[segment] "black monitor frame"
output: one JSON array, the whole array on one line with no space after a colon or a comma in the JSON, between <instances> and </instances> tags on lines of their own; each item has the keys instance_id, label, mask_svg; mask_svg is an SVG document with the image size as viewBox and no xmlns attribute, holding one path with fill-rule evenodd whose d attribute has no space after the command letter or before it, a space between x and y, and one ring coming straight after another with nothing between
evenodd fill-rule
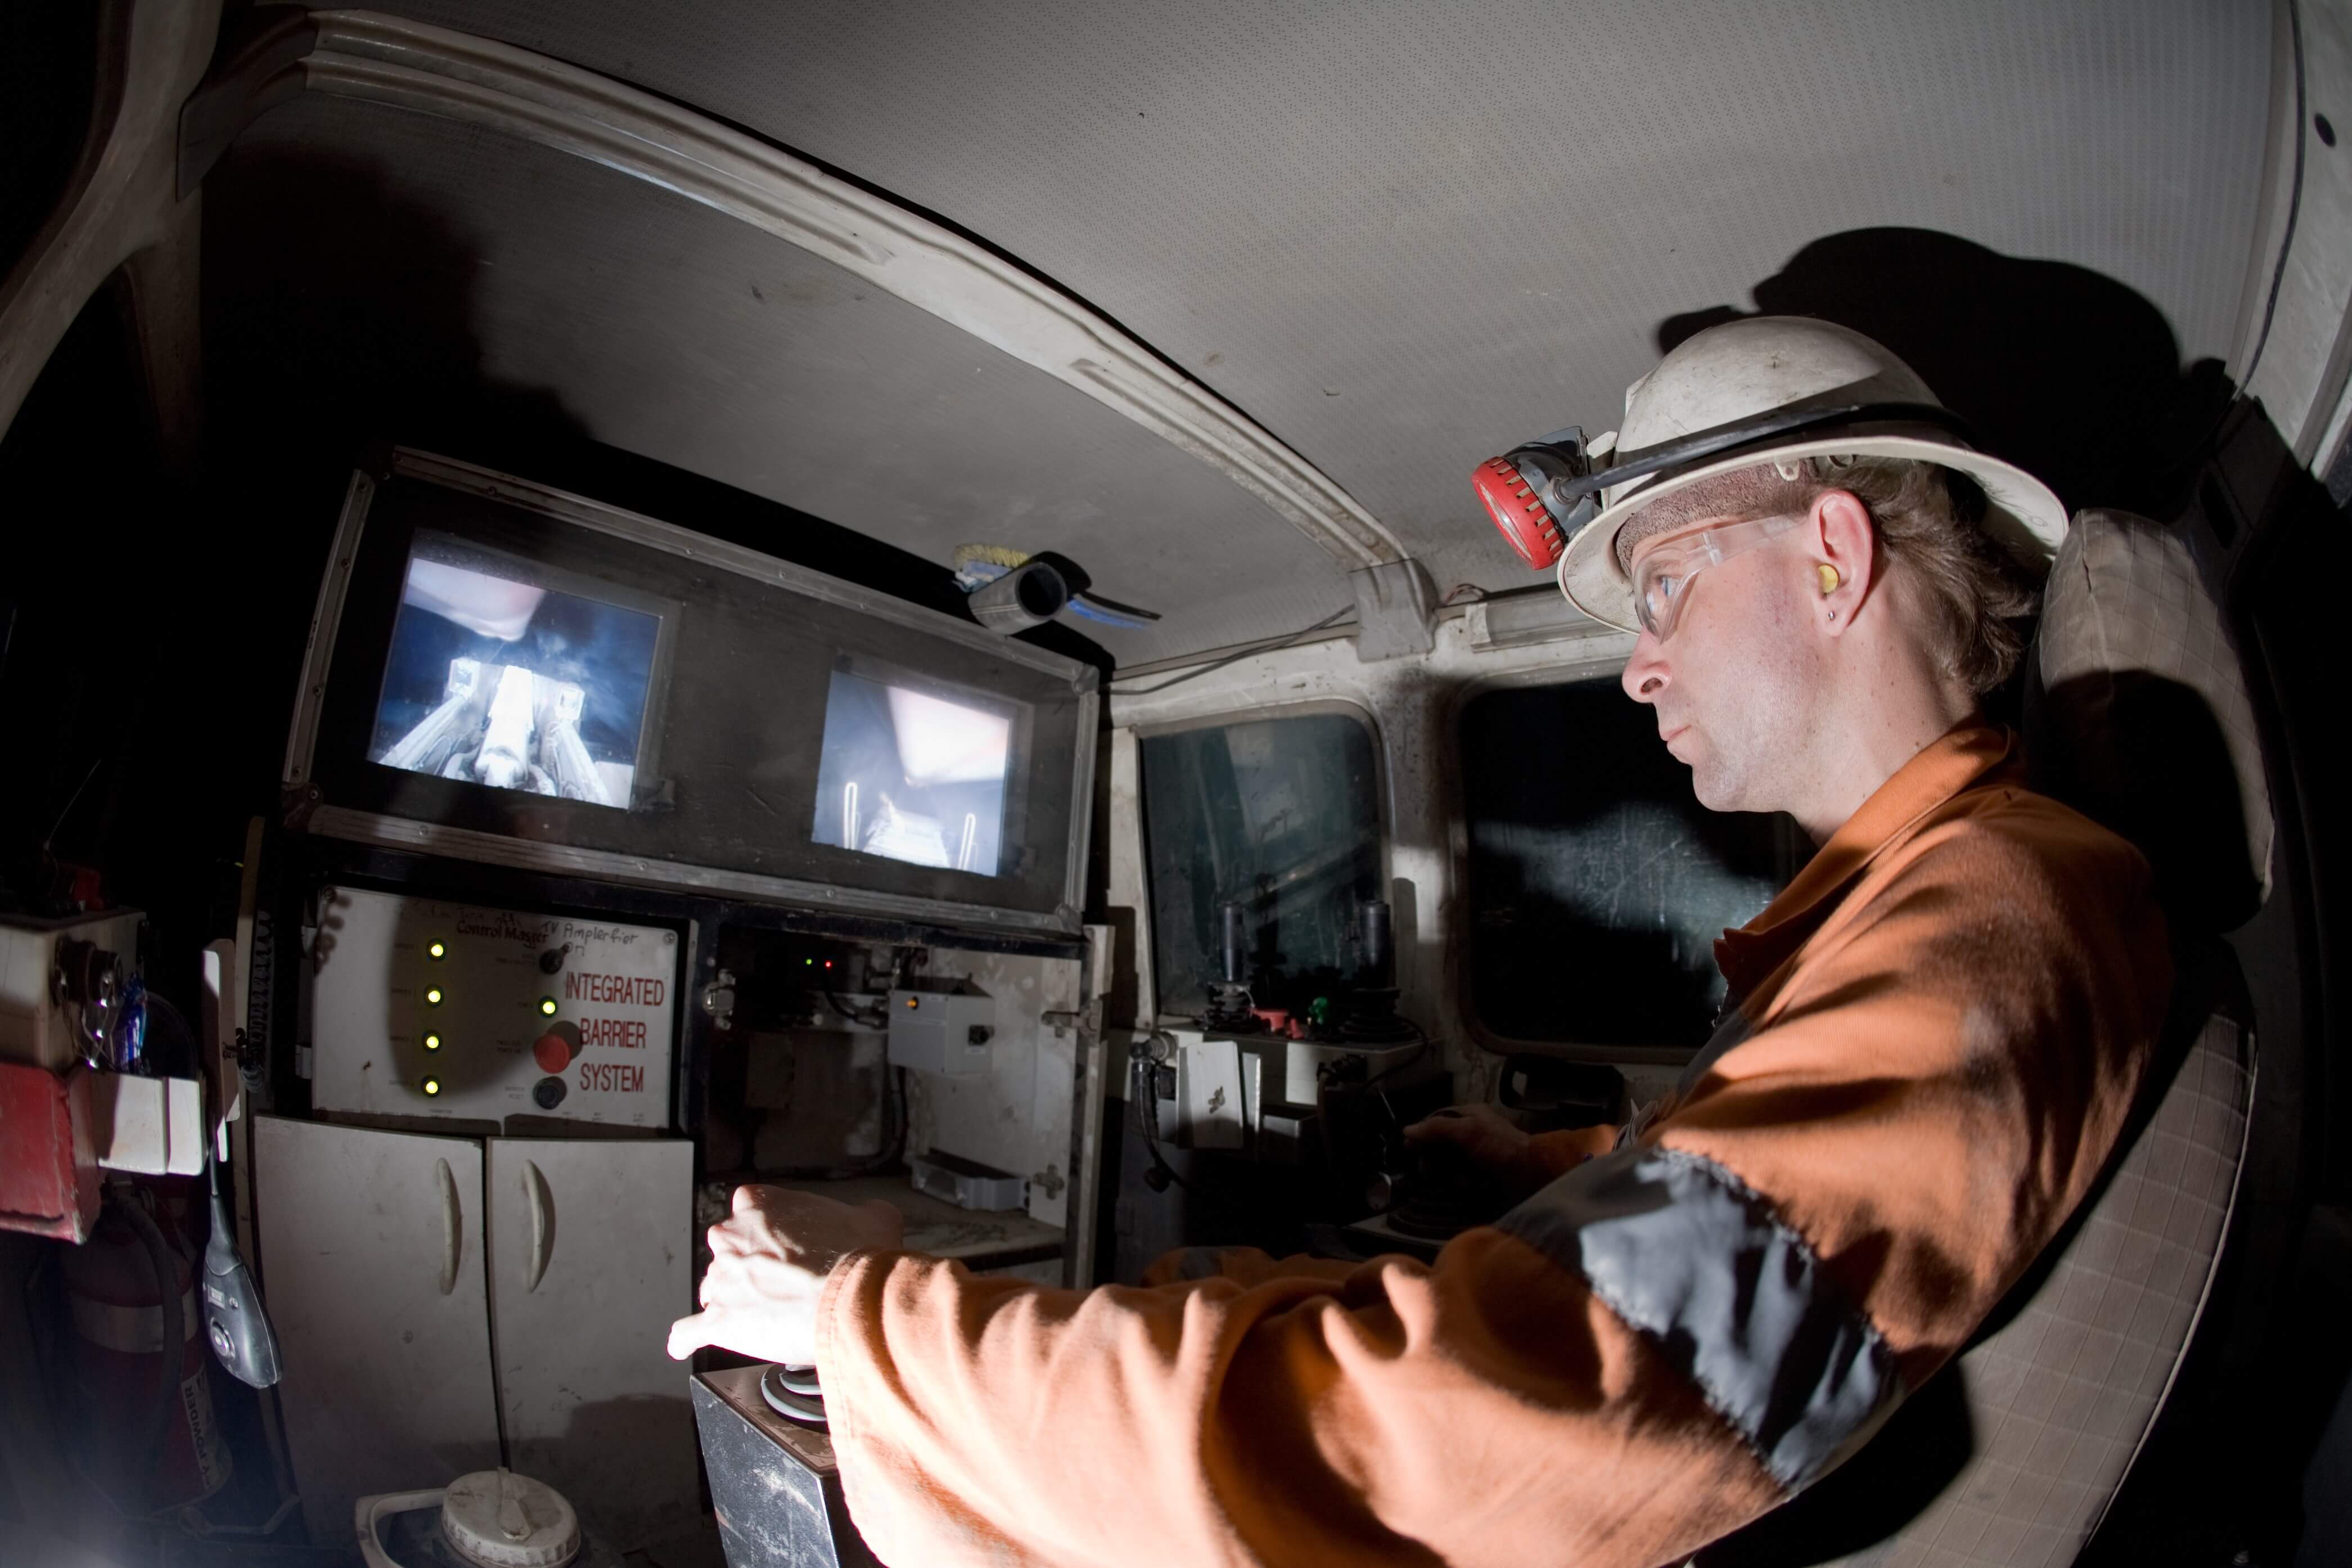
<instances>
[{"instance_id":1,"label":"black monitor frame","mask_svg":"<svg viewBox=\"0 0 2352 1568\"><path fill-rule=\"evenodd\" d=\"M604 604L650 616L658 624L644 702L638 717L639 735L630 801L592 809L643 810L657 806L664 792L660 766L662 734L679 626L687 611L682 602L606 578L578 572L448 533L420 529L413 535L406 564L424 559L493 574L504 574L572 597ZM472 791L494 786L449 781L455 791ZM378 673L379 710L382 689L391 675L388 668Z\"/></svg>"},{"instance_id":2,"label":"black monitor frame","mask_svg":"<svg viewBox=\"0 0 2352 1568\"><path fill-rule=\"evenodd\" d=\"M614 507L447 458L395 447L379 466L352 475L311 627L285 763L289 825L358 843L638 887L1014 934L1079 932L1101 684L1093 667L919 605ZM366 758L411 542L425 531L456 535L470 552L512 557L531 582L662 616L641 749L635 812L389 768ZM737 679L753 727L804 737L812 760L820 743L825 698L817 691L810 725L808 677L848 658L854 671L1012 707L1025 716L1006 795L1004 846L1024 853L1012 876L924 868L809 842L814 784L784 777L762 804L776 816L741 856L695 851L748 836L694 828L719 809L709 757L696 792L692 750L710 751L707 695L712 639L727 616L737 627L791 627L790 669L759 668ZM728 776L730 798L751 795L762 781ZM697 743L682 753L663 719ZM632 602L614 590L641 581Z\"/></svg>"}]
</instances>

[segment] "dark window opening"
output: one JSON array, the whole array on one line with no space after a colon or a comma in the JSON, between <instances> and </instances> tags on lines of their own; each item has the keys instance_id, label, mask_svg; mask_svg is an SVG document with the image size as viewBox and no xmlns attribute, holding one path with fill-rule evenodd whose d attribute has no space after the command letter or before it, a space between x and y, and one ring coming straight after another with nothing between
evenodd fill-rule
<instances>
[{"instance_id":1,"label":"dark window opening","mask_svg":"<svg viewBox=\"0 0 2352 1568\"><path fill-rule=\"evenodd\" d=\"M1219 904L1231 900L1244 903L1251 952L1249 983L1260 1005L1289 1007L1353 966L1351 924L1357 900L1382 896L1379 777L1373 740L1366 725L1345 714L1317 713L1199 728L1143 738L1140 752L1158 1005L1163 1013L1199 1014L1219 961Z\"/></svg>"},{"instance_id":2,"label":"dark window opening","mask_svg":"<svg viewBox=\"0 0 2352 1568\"><path fill-rule=\"evenodd\" d=\"M1711 952L1715 937L1759 913L1810 850L1786 816L1709 812L1695 799L1688 770L1660 745L1652 711L1626 699L1614 678L1555 686L1496 690L1473 699L1463 710L1461 755L1468 849L1470 1011L1500 1037L1611 1047L1694 1047L1705 1042L1726 990Z\"/></svg>"}]
</instances>

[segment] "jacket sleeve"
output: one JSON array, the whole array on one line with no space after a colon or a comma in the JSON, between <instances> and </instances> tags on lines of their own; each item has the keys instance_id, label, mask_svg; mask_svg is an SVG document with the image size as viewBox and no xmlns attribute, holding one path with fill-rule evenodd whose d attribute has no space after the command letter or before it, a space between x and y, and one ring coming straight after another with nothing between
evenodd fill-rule
<instances>
[{"instance_id":1,"label":"jacket sleeve","mask_svg":"<svg viewBox=\"0 0 2352 1568\"><path fill-rule=\"evenodd\" d=\"M1751 1039L1727 1055L1647 1133L1665 1157L1713 1165L1744 1189L1769 1195L1774 1222L1789 1228L1874 1329L1906 1386L1914 1388L1963 1344L2082 1202L2122 1133L2147 1067L2172 984L2168 944L2144 861L2128 847L2044 801L2046 816L1997 833L1963 820L1930 829L1856 910L1816 937L1819 952L1773 1000Z\"/></svg>"},{"instance_id":2,"label":"jacket sleeve","mask_svg":"<svg viewBox=\"0 0 2352 1568\"><path fill-rule=\"evenodd\" d=\"M1057 1290L971 1276L959 1264L901 1254L855 1254L836 1268L821 1305L819 1363L849 1508L866 1542L890 1564L1184 1563L1651 1564L1734 1527L1777 1500L1777 1489L1692 1385L1564 1270L1512 1237L1484 1229L1455 1240L1433 1268L1385 1257L1334 1280L1275 1270L1256 1285L1226 1276L1150 1288Z\"/></svg>"},{"instance_id":3,"label":"jacket sleeve","mask_svg":"<svg viewBox=\"0 0 2352 1568\"><path fill-rule=\"evenodd\" d=\"M2071 890L2036 870L2034 858L1961 834L1909 858L1853 918L1813 939L1813 954L1747 1040L1630 1145L1577 1164L1499 1223L1456 1238L1432 1267L1381 1258L1338 1277L1235 1261L1208 1279L1076 1293L971 1277L958 1265L901 1254L855 1254L829 1279L820 1310L819 1363L852 1515L883 1560L895 1563L1122 1562L1643 1565L1671 1561L1752 1518L1843 1460L1967 1336L2079 1201L2122 1125L2164 989L2160 931L2084 904L2142 894L2128 861ZM1995 906L2020 898L2042 901L2028 919Z\"/></svg>"}]
</instances>

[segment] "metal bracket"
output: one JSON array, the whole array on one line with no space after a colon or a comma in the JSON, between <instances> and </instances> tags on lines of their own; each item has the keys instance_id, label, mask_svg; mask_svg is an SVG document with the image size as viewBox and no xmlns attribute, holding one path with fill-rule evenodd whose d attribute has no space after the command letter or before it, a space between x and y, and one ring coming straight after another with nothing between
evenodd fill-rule
<instances>
[{"instance_id":1,"label":"metal bracket","mask_svg":"<svg viewBox=\"0 0 2352 1568\"><path fill-rule=\"evenodd\" d=\"M1433 647L1438 595L1432 579L1417 560L1410 558L1357 569L1349 574L1356 597L1359 630L1355 647L1360 661L1370 662L1427 653Z\"/></svg>"}]
</instances>

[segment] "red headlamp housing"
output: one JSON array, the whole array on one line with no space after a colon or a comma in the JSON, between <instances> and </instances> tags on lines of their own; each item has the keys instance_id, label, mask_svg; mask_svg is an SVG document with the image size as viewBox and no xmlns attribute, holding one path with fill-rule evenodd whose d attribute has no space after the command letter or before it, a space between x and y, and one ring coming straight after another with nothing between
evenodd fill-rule
<instances>
[{"instance_id":1,"label":"red headlamp housing","mask_svg":"<svg viewBox=\"0 0 2352 1568\"><path fill-rule=\"evenodd\" d=\"M1513 551L1533 570L1548 570L1565 551L1566 541L1542 499L1509 458L1496 456L1482 462L1472 470L1472 483L1482 503Z\"/></svg>"},{"instance_id":2,"label":"red headlamp housing","mask_svg":"<svg viewBox=\"0 0 2352 1568\"><path fill-rule=\"evenodd\" d=\"M1548 571L1561 558L1571 536L1596 514L1598 501L1590 480L1591 464L1580 429L1570 427L1478 464L1472 473L1472 486L1513 551L1534 570Z\"/></svg>"}]
</instances>

